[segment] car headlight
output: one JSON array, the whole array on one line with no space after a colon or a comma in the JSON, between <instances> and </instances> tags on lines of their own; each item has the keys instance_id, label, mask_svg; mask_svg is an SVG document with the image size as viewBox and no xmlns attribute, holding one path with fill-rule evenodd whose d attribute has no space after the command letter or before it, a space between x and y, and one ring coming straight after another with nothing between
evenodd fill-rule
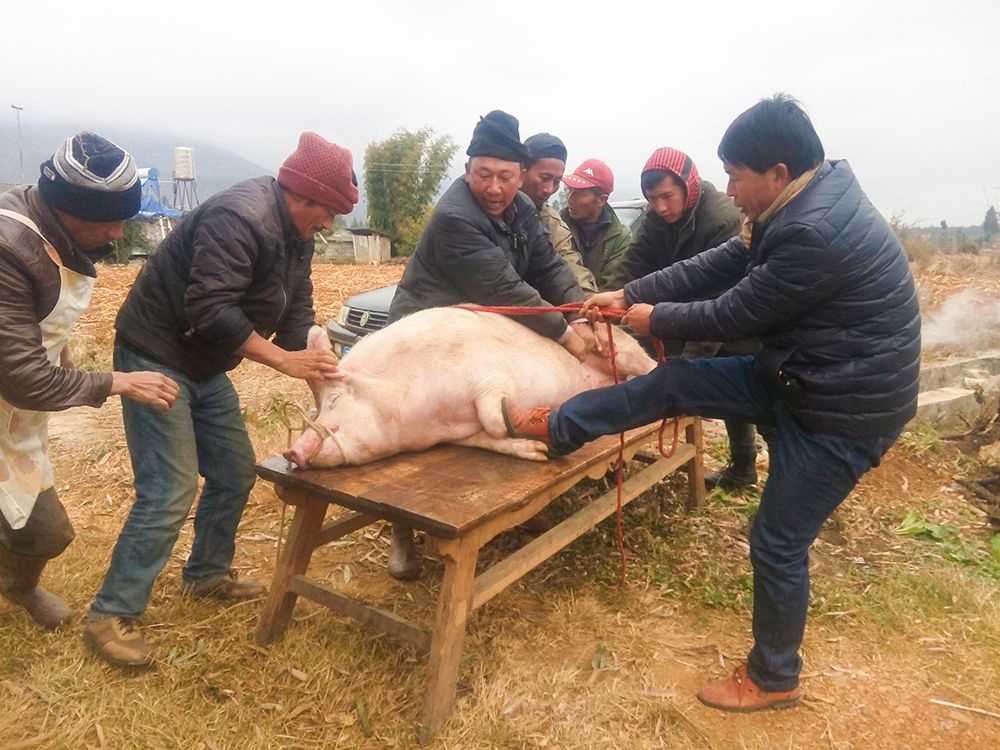
<instances>
[{"instance_id":1,"label":"car headlight","mask_svg":"<svg viewBox=\"0 0 1000 750\"><path fill-rule=\"evenodd\" d=\"M337 315L336 320L337 323L342 326L347 323L350 309L347 305L342 305Z\"/></svg>"}]
</instances>

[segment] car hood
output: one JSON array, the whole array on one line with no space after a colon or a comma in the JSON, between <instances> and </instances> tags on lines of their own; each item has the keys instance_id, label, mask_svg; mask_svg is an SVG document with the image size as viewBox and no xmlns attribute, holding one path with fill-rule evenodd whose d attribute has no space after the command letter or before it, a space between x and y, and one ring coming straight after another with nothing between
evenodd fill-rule
<instances>
[{"instance_id":1,"label":"car hood","mask_svg":"<svg viewBox=\"0 0 1000 750\"><path fill-rule=\"evenodd\" d=\"M344 304L351 308L383 312L387 313L396 291L397 286L396 284L361 293L353 296L347 299Z\"/></svg>"}]
</instances>

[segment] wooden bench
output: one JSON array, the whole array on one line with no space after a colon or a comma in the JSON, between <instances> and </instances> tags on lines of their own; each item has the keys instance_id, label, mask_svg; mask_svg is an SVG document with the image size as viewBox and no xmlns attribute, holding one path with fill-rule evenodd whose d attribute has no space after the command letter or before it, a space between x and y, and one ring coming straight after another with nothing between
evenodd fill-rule
<instances>
[{"instance_id":1,"label":"wooden bench","mask_svg":"<svg viewBox=\"0 0 1000 750\"><path fill-rule=\"evenodd\" d=\"M466 623L470 613L617 510L617 488L607 492L477 576L476 567L480 549L495 536L526 521L585 477L600 479L617 460L619 441L617 435L593 442L572 455L539 464L472 448L442 445L426 452L404 454L363 466L300 471L278 456L257 464L258 475L274 483L278 498L297 509L260 618L255 641L263 645L284 634L299 595L429 652L429 679L420 721L420 741L430 741L444 724L453 708ZM399 522L432 536L445 566L435 622L431 630L342 593L307 576L311 556L317 548L380 520ZM636 456L647 465L623 483L623 503L628 503L678 468L688 466L689 506L700 506L704 499L701 422L695 418L681 418L679 444L671 459L661 458L652 445L658 426L636 429L626 434L626 458ZM323 524L330 503L355 512ZM668 426L665 444L670 445L673 430Z\"/></svg>"}]
</instances>

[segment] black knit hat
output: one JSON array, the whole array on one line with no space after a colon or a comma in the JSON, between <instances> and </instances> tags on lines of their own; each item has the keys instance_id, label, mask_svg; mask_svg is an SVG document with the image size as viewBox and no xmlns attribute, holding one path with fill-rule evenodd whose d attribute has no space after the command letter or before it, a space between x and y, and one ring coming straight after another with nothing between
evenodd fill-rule
<instances>
[{"instance_id":1,"label":"black knit hat","mask_svg":"<svg viewBox=\"0 0 1000 750\"><path fill-rule=\"evenodd\" d=\"M568 153L565 144L557 137L546 132L542 132L531 136L524 141L524 145L527 149L529 153L531 163L543 158L554 158L561 161L566 162Z\"/></svg>"},{"instance_id":2,"label":"black knit hat","mask_svg":"<svg viewBox=\"0 0 1000 750\"><path fill-rule=\"evenodd\" d=\"M524 164L530 161L530 155L520 140L518 119L500 110L494 110L481 118L474 130L471 142L466 152L469 157L486 156Z\"/></svg>"},{"instance_id":3,"label":"black knit hat","mask_svg":"<svg viewBox=\"0 0 1000 750\"><path fill-rule=\"evenodd\" d=\"M141 203L141 185L133 159L126 151L99 135L89 132L82 132L67 139L49 160L41 164L38 185L43 200L52 208L86 221L99 222L123 221L138 213Z\"/></svg>"}]
</instances>

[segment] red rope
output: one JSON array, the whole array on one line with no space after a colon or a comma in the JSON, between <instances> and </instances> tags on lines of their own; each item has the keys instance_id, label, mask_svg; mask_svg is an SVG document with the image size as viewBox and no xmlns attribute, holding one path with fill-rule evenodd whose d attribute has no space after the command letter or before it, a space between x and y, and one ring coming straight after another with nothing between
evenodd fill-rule
<instances>
[{"instance_id":1,"label":"red rope","mask_svg":"<svg viewBox=\"0 0 1000 750\"><path fill-rule=\"evenodd\" d=\"M617 490L616 529L617 544L620 561L619 587L625 587L627 564L623 536L623 475L625 440L625 432L620 432L619 437L619 450L616 468ZM513 316L535 315L556 312L578 312L583 303L569 303L564 305L538 307L457 305L452 307L479 312L487 312ZM606 320L610 359L615 384L621 383L616 362L616 354L612 326L610 318L620 319L625 315L624 311L602 307L601 314ZM664 451L663 438L668 418L663 418L658 435L658 452L665 458L671 458L677 450L679 435L679 421L674 417L674 429L672 446L669 452ZM651 337L660 364L665 361L663 342L655 337Z\"/></svg>"}]
</instances>

